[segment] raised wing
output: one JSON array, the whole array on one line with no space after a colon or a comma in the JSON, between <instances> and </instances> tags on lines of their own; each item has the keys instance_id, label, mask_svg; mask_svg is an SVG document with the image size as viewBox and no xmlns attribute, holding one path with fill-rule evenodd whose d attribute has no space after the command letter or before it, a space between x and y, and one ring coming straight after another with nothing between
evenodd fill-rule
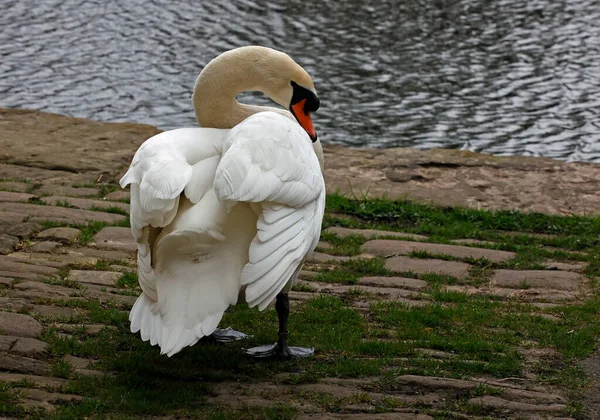
<instances>
[{"instance_id":1,"label":"raised wing","mask_svg":"<svg viewBox=\"0 0 600 420\"><path fill-rule=\"evenodd\" d=\"M229 130L223 130L203 128L184 128L161 133L149 139L138 149L127 172L120 181L121 188L130 185L130 219L133 236L138 243L138 269L140 285L145 294L153 301L157 301L156 284L151 265L151 244L155 238L153 228L161 228L171 223L177 213L180 194L185 191L186 196L196 204L212 186L214 170L221 154L222 141Z\"/></svg>"},{"instance_id":2,"label":"raised wing","mask_svg":"<svg viewBox=\"0 0 600 420\"><path fill-rule=\"evenodd\" d=\"M274 112L264 112L252 116L231 130L224 142L223 155L215 176L214 188L218 198L224 200L260 203L260 213L257 225L257 234L250 245L249 260L242 273L241 283L246 285L246 299L249 305L264 309L297 272L307 253L314 249L319 239L325 203L325 187L319 163L308 136L295 121Z\"/></svg>"}]
</instances>

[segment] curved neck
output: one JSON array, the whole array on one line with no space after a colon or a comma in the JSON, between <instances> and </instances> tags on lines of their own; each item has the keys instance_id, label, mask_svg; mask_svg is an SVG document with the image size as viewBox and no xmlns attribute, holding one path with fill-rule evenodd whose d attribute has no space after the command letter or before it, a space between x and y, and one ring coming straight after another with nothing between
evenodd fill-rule
<instances>
[{"instance_id":1,"label":"curved neck","mask_svg":"<svg viewBox=\"0 0 600 420\"><path fill-rule=\"evenodd\" d=\"M209 63L200 74L196 82L192 98L197 120L201 127L224 128L232 128L248 117L256 113L264 111L273 111L281 113L292 118L291 114L285 110L279 108L241 104L236 99L237 95L246 91L261 91L268 94L262 87L261 63L252 57L242 61L233 54L225 53Z\"/></svg>"}]
</instances>

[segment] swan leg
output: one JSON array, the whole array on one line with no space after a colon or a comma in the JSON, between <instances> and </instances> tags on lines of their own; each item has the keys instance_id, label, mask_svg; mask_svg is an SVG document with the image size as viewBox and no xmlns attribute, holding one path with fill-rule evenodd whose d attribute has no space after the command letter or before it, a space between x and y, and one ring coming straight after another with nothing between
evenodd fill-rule
<instances>
[{"instance_id":1,"label":"swan leg","mask_svg":"<svg viewBox=\"0 0 600 420\"><path fill-rule=\"evenodd\" d=\"M307 348L288 346L287 339L289 334L288 329L288 318L290 310L288 293L279 293L276 298L276 303L275 307L278 315L279 323L279 338L277 343L273 345L265 345L247 349L245 353L257 358L263 358L272 357L280 359L289 359L293 357L300 358L308 357L314 355L314 348Z\"/></svg>"}]
</instances>

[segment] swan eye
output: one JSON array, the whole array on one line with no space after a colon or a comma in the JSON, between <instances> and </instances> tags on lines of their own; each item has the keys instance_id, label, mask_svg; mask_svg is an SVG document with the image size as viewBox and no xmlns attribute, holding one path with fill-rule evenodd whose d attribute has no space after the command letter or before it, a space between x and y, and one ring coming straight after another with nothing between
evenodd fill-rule
<instances>
[{"instance_id":1,"label":"swan eye","mask_svg":"<svg viewBox=\"0 0 600 420\"><path fill-rule=\"evenodd\" d=\"M293 81L291 81L291 85L293 88L293 93L291 102L290 107L304 100L304 113L307 114L314 112L318 110L320 106L320 101L314 92L300 85Z\"/></svg>"}]
</instances>

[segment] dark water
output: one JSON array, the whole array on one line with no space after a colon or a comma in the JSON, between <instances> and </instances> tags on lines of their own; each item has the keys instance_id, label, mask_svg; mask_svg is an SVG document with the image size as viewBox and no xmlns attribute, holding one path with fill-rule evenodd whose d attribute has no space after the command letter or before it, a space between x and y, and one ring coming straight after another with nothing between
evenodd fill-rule
<instances>
[{"instance_id":1,"label":"dark water","mask_svg":"<svg viewBox=\"0 0 600 420\"><path fill-rule=\"evenodd\" d=\"M600 161L600 2L593 0L412 0L369 2L352 0L198 1L153 0L0 0L0 106L30 108L109 121L132 121L148 123L167 129L195 124L190 95L194 80L205 63L222 51L249 43L271 46L288 52L313 75L323 104L314 121L324 143L382 147L402 146L463 148L497 154L540 155L569 160ZM246 100L263 103L259 97L247 95Z\"/></svg>"}]
</instances>

